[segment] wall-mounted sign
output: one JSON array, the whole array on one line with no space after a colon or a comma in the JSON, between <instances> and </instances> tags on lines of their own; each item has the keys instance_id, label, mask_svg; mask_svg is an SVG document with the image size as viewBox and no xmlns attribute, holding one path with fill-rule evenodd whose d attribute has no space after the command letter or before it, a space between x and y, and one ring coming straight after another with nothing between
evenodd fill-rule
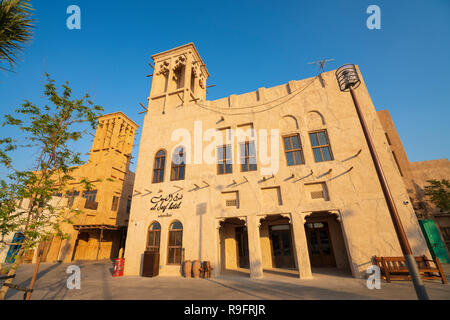
<instances>
[{"instance_id":1,"label":"wall-mounted sign","mask_svg":"<svg viewBox=\"0 0 450 320\"><path fill-rule=\"evenodd\" d=\"M164 214L159 214L158 217L159 218L167 217L171 217L173 215L171 214L168 213Z\"/></svg>"},{"instance_id":2,"label":"wall-mounted sign","mask_svg":"<svg viewBox=\"0 0 450 320\"><path fill-rule=\"evenodd\" d=\"M168 210L180 209L182 201L183 196L180 192L175 194L169 194L168 196L164 197L161 195L152 197L150 201L151 202L151 206L150 210L152 211L156 211L164 213L167 209Z\"/></svg>"}]
</instances>

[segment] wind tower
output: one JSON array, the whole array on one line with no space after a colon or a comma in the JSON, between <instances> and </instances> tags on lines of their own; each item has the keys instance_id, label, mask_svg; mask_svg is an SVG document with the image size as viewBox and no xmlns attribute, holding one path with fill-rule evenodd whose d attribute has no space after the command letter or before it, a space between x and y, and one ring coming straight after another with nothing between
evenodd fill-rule
<instances>
[{"instance_id":1,"label":"wind tower","mask_svg":"<svg viewBox=\"0 0 450 320\"><path fill-rule=\"evenodd\" d=\"M133 146L134 138L138 125L121 112L109 113L98 118L98 125L92 146L89 159L89 164L92 166L99 166L102 168L110 167L124 174L128 172L128 168L131 156Z\"/></svg>"},{"instance_id":2,"label":"wind tower","mask_svg":"<svg viewBox=\"0 0 450 320\"><path fill-rule=\"evenodd\" d=\"M176 106L185 105L194 102L206 100L206 82L209 75L205 65L193 43L190 43L179 47L153 55L154 67L153 79L149 99L149 110L162 114Z\"/></svg>"}]
</instances>

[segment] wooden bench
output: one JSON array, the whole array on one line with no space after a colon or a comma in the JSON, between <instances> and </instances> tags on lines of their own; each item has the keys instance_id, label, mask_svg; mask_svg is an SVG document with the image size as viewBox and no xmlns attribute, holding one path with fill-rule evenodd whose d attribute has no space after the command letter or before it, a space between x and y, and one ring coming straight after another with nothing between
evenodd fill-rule
<instances>
[{"instance_id":1,"label":"wooden bench","mask_svg":"<svg viewBox=\"0 0 450 320\"><path fill-rule=\"evenodd\" d=\"M405 261L404 257L380 257L374 256L374 261L379 268L380 268L382 277L389 283L393 280L411 280L411 277ZM423 279L432 280L441 280L443 284L447 284L447 280L440 263L438 258L433 258L433 260L427 259L425 255L421 256L415 257L416 262L418 263L419 271ZM434 262L434 267L429 263Z\"/></svg>"}]
</instances>

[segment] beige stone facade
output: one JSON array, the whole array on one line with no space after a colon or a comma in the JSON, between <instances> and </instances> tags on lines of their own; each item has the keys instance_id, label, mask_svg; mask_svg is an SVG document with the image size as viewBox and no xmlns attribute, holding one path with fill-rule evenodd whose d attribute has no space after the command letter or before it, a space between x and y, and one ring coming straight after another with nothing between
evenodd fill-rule
<instances>
[{"instance_id":1,"label":"beige stone facade","mask_svg":"<svg viewBox=\"0 0 450 320\"><path fill-rule=\"evenodd\" d=\"M318 77L289 82L272 88L260 88L256 91L212 101L206 100L206 81L209 74L194 45L188 44L153 56L155 68L140 144L125 254L125 275L142 275L144 251L151 249L160 253L160 275L180 275L183 260L210 260L215 274L241 268L249 268L251 277L261 277L272 268L286 268L297 270L300 277L308 279L318 267L333 267L347 270L357 277L363 277L373 255L398 256L402 254L374 167L350 94L340 91L333 70ZM429 254L412 206L403 180L398 170L385 134L366 87L363 81L356 91L403 224L415 255ZM230 169L217 165L221 154L210 133L216 132L231 144L231 173L219 174ZM295 151L302 156L294 161L286 155L285 137L298 137L302 145ZM180 144L184 147L185 166L171 163L179 156ZM250 130L246 138L229 136L238 129ZM256 159L256 168L248 163L253 154ZM207 155L212 153L217 157L211 163ZM323 148L319 153L314 134ZM164 166L160 165L164 154ZM264 140L264 131L269 138ZM256 149L253 153L252 140ZM190 139L183 138L187 133Z\"/></svg>"},{"instance_id":2,"label":"beige stone facade","mask_svg":"<svg viewBox=\"0 0 450 320\"><path fill-rule=\"evenodd\" d=\"M70 207L81 212L74 220L74 224L62 224L62 230L70 235L70 240L62 240L56 236L50 241L39 244L43 251L42 262L54 262L58 261L69 262L75 260L95 260L117 258L120 247L124 248L125 240L134 181L134 173L129 170L129 166L135 133L138 125L121 112L116 112L99 117L99 122L87 163L76 168L72 173L74 179L70 183L67 191L63 194L55 196L52 201L54 206ZM86 191L82 178L92 183L92 190ZM29 255L25 262L36 261L36 249L33 255ZM26 208L29 200L25 199L22 203L22 207ZM5 260L7 246L3 252L2 262Z\"/></svg>"},{"instance_id":3,"label":"beige stone facade","mask_svg":"<svg viewBox=\"0 0 450 320\"><path fill-rule=\"evenodd\" d=\"M447 159L440 159L414 162L410 162L405 151L399 135L387 110L382 110L377 112L390 146L394 160L403 179L413 206L419 219L430 219L434 220L439 230L442 240L446 245L448 254L450 255L450 214L440 212L440 209L430 202L425 193L425 186L429 185L428 180L450 180L450 161Z\"/></svg>"}]
</instances>

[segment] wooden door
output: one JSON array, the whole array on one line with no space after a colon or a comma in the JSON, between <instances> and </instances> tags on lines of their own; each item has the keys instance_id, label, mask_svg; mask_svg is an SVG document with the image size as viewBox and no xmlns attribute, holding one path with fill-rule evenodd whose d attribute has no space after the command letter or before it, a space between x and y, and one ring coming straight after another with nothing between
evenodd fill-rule
<instances>
[{"instance_id":1,"label":"wooden door","mask_svg":"<svg viewBox=\"0 0 450 320\"><path fill-rule=\"evenodd\" d=\"M269 227L269 234L271 241L272 253L272 257L273 265L278 268L294 268L294 261L292 253L292 245L291 238L290 225L275 225Z\"/></svg>"},{"instance_id":2,"label":"wooden door","mask_svg":"<svg viewBox=\"0 0 450 320\"><path fill-rule=\"evenodd\" d=\"M419 220L419 224L426 241L429 250L433 257L437 257L441 263L450 263L450 259L447 253L444 243L441 238L440 234L436 225L433 220Z\"/></svg>"},{"instance_id":3,"label":"wooden door","mask_svg":"<svg viewBox=\"0 0 450 320\"><path fill-rule=\"evenodd\" d=\"M306 232L309 252L311 264L312 267L336 267L336 263L334 257L332 245L327 222L321 222L307 222L305 225Z\"/></svg>"},{"instance_id":4,"label":"wooden door","mask_svg":"<svg viewBox=\"0 0 450 320\"><path fill-rule=\"evenodd\" d=\"M46 241L41 242L38 247L38 254L41 250L42 252L41 258L40 262L48 262L47 260L48 254L50 250L53 238L52 236L52 238Z\"/></svg>"},{"instance_id":5,"label":"wooden door","mask_svg":"<svg viewBox=\"0 0 450 320\"><path fill-rule=\"evenodd\" d=\"M238 263L239 267L242 268L248 268L249 266L249 261L248 240L248 235L247 231L245 227L237 227L235 230L236 239L237 243Z\"/></svg>"},{"instance_id":6,"label":"wooden door","mask_svg":"<svg viewBox=\"0 0 450 320\"><path fill-rule=\"evenodd\" d=\"M85 232L79 232L74 248L72 259L72 261L88 260L87 259L89 246L89 233Z\"/></svg>"}]
</instances>

